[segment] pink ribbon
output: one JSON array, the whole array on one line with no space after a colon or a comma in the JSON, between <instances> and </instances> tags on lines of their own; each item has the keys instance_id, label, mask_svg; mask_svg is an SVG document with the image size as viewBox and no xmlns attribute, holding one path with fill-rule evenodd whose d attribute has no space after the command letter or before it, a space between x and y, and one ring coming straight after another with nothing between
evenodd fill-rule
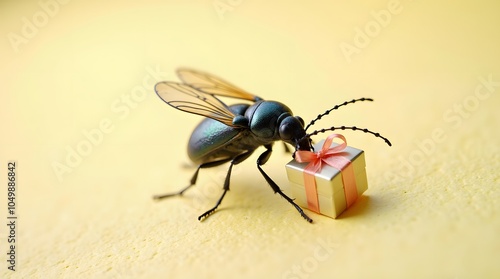
<instances>
[{"instance_id":1,"label":"pink ribbon","mask_svg":"<svg viewBox=\"0 0 500 279\"><path fill-rule=\"evenodd\" d=\"M308 208L316 212L320 213L317 189L315 179L315 174L322 169L323 163L341 171L344 190L347 206L348 209L356 200L358 196L353 168L350 160L343 156L343 151L347 145L345 137L339 134L333 134L328 136L323 145L321 150L317 152L305 151L297 151L295 155L296 162L309 162L309 163L304 170L304 181L308 206ZM334 138L338 138L342 140L342 144L330 148Z\"/></svg>"}]
</instances>

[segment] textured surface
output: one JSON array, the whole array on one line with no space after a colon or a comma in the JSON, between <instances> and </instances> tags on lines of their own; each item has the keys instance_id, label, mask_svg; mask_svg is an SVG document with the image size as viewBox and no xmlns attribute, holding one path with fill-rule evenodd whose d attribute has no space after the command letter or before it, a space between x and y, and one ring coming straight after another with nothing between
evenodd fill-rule
<instances>
[{"instance_id":1,"label":"textured surface","mask_svg":"<svg viewBox=\"0 0 500 279\"><path fill-rule=\"evenodd\" d=\"M66 4L45 0L45 6L37 1L3 1L0 5L1 62L0 105L0 182L6 186L6 160L18 161L18 183L17 272L6 270L7 229L5 225L0 227L0 278L228 278L235 273L245 278L498 278L500 250L499 132L500 78L499 2L384 1L293 4L288 1L199 1L183 4L172 1L70 1ZM233 170L232 186L219 211L201 223L196 216L216 203L227 167L201 171L198 185L183 197L155 203L151 194L173 191L186 185L194 169L187 167L186 142L199 117L173 110L153 94L152 87L157 80L176 80L174 70L182 65L209 71L265 98L283 101L306 121L335 104L358 97L373 97L376 102L350 105L322 120L314 127L321 128L335 124L368 127L390 138L394 146L389 148L379 139L356 132L345 132L349 145L365 150L369 188L353 207L335 220L310 213L315 224L308 224L281 198L273 194L255 167L256 154ZM284 165L290 160L279 144L264 170L289 194ZM3 185L0 192L0 218L7 222L6 191Z\"/></svg>"}]
</instances>

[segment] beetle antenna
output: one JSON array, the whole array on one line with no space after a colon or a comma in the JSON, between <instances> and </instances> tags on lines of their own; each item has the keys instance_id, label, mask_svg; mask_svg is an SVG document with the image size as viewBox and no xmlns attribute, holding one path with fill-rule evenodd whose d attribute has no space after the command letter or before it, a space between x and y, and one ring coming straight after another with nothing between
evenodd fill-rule
<instances>
[{"instance_id":1,"label":"beetle antenna","mask_svg":"<svg viewBox=\"0 0 500 279\"><path fill-rule=\"evenodd\" d=\"M315 124L315 122L319 120L324 116L328 115L331 111L338 109L339 107L354 103L360 101L373 101L373 99L369 98L361 98L357 99L354 99L350 101L345 101L344 103L337 105L321 114L320 114L306 126L305 131L311 126Z\"/></svg>"},{"instance_id":2,"label":"beetle antenna","mask_svg":"<svg viewBox=\"0 0 500 279\"><path fill-rule=\"evenodd\" d=\"M391 142L386 138L378 133L373 132L365 128L359 128L355 126L350 127L346 126L342 126L338 127L332 127L325 129L317 130L311 133L306 135L306 137L310 137L317 134L327 132L325 131L343 130L351 130L358 131L356 130L362 131L365 133L369 133L375 136L376 137L383 139L389 146L392 146Z\"/></svg>"}]
</instances>

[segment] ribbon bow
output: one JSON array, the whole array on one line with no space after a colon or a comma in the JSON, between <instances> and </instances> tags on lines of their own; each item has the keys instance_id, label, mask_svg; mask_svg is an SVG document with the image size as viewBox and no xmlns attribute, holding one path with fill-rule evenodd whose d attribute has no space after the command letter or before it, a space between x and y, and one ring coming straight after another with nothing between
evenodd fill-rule
<instances>
[{"instance_id":1,"label":"ribbon bow","mask_svg":"<svg viewBox=\"0 0 500 279\"><path fill-rule=\"evenodd\" d=\"M315 174L321 170L324 164L326 164L341 171L344 190L347 208L354 203L358 196L357 191L354 174L354 171L350 160L342 155L346 155L343 151L347 145L345 137L339 134L333 134L328 136L321 149L317 152L298 150L295 155L295 160L300 163L309 162L309 163L304 170L304 182L306 191L306 195L308 204L308 208L319 213L320 213L317 189L315 179ZM343 143L330 148L334 138L342 139Z\"/></svg>"}]
</instances>

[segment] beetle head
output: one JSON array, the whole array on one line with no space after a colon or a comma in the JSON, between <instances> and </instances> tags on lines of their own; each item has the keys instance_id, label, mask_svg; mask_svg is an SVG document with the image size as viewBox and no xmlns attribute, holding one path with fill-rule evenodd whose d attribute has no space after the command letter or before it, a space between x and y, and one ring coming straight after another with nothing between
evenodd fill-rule
<instances>
[{"instance_id":1,"label":"beetle head","mask_svg":"<svg viewBox=\"0 0 500 279\"><path fill-rule=\"evenodd\" d=\"M304 129L304 122L302 118L298 116L293 116L289 113L283 113L278 120L279 124L278 128L280 139L294 146L299 150L310 150L310 142L308 137L306 137L306 133Z\"/></svg>"}]
</instances>

